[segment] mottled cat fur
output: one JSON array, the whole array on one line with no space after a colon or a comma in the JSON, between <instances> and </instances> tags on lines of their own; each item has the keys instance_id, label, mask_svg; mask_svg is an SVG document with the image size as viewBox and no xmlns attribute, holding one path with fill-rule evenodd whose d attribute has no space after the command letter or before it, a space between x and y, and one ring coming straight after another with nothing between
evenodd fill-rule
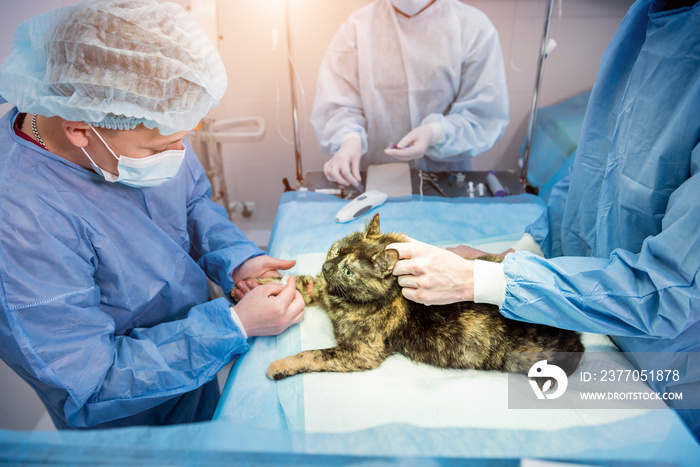
<instances>
[{"instance_id":1,"label":"mottled cat fur","mask_svg":"<svg viewBox=\"0 0 700 467\"><path fill-rule=\"evenodd\" d=\"M344 372L367 370L379 367L385 359L395 353L399 353L414 361L445 368L491 370L526 373L534 363L544 359L559 366L569 375L573 373L581 358L584 348L577 333L540 325L505 319L494 305L466 302L437 306L427 306L404 299L396 277L391 273L398 258L397 249L384 249L388 244L405 241L403 235L396 233L380 234L379 215L375 215L365 232L356 232L336 242L329 251L321 272L314 278L310 276L297 276L297 286L307 305L319 305L329 313L338 346L332 348L306 351L271 363L267 371L267 377L277 380L300 373L321 371ZM509 352L519 352L508 359ZM269 280L258 279L262 283Z\"/></svg>"}]
</instances>

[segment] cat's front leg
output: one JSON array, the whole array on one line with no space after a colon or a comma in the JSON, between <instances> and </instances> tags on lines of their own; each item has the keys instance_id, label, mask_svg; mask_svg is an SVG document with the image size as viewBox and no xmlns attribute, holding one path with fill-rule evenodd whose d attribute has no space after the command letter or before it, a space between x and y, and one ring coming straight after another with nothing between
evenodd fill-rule
<instances>
[{"instance_id":1,"label":"cat's front leg","mask_svg":"<svg viewBox=\"0 0 700 467\"><path fill-rule=\"evenodd\" d=\"M270 379L278 380L301 373L320 372L348 372L368 370L379 367L388 355L382 349L378 349L367 346L361 346L357 348L346 348L336 347L325 349L304 351L300 353L271 363L267 370L267 375Z\"/></svg>"},{"instance_id":2,"label":"cat's front leg","mask_svg":"<svg viewBox=\"0 0 700 467\"><path fill-rule=\"evenodd\" d=\"M318 303L317 297L312 294L314 283L314 277L306 275L296 277L296 287L302 296L306 305L314 305Z\"/></svg>"},{"instance_id":3,"label":"cat's front leg","mask_svg":"<svg viewBox=\"0 0 700 467\"><path fill-rule=\"evenodd\" d=\"M315 299L310 295L309 290L311 289L314 279L312 276L302 275L300 276L296 276L296 287L302 296L306 305L316 304ZM281 283L281 278L265 277L267 278L253 278L247 280L253 280L259 284ZM230 292L230 297L235 300L235 288Z\"/></svg>"}]
</instances>

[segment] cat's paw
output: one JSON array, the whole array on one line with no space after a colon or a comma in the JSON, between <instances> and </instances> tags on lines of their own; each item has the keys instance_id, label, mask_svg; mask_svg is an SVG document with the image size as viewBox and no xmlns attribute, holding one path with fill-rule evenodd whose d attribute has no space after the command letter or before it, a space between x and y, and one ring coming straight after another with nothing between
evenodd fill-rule
<instances>
[{"instance_id":1,"label":"cat's paw","mask_svg":"<svg viewBox=\"0 0 700 467\"><path fill-rule=\"evenodd\" d=\"M282 278L249 278L245 281L253 281L260 285L272 283L279 283L286 284L286 279ZM236 284L231 291L229 295L231 299L235 301L239 301L249 290L240 290Z\"/></svg>"},{"instance_id":2,"label":"cat's paw","mask_svg":"<svg viewBox=\"0 0 700 467\"><path fill-rule=\"evenodd\" d=\"M285 378L291 375L288 370L283 360L276 360L269 365L266 373L267 377L273 380L280 380Z\"/></svg>"},{"instance_id":3,"label":"cat's paw","mask_svg":"<svg viewBox=\"0 0 700 467\"><path fill-rule=\"evenodd\" d=\"M310 305L318 303L318 297L314 295L313 289L314 285L315 278L311 276L306 275L296 276L296 287L302 296L306 305Z\"/></svg>"}]
</instances>

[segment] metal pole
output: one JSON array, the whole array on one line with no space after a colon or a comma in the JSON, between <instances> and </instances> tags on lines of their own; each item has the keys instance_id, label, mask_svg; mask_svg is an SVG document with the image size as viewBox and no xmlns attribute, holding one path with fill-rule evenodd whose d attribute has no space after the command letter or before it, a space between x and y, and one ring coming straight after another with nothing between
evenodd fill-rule
<instances>
[{"instance_id":1,"label":"metal pole","mask_svg":"<svg viewBox=\"0 0 700 467\"><path fill-rule=\"evenodd\" d=\"M549 36L554 0L549 0L547 5L543 35L541 43L540 54L538 60L538 68L536 76L527 134L526 143L523 156L523 163L520 177L520 181L523 186L528 186L527 176L529 159L531 151L538 106L541 83L544 70L546 55L546 50L549 40Z\"/></svg>"},{"instance_id":2,"label":"metal pole","mask_svg":"<svg viewBox=\"0 0 700 467\"><path fill-rule=\"evenodd\" d=\"M294 140L294 145L296 168L297 190L303 185L303 173L301 155L299 131L297 107L295 79L295 75L292 57L292 46L290 22L289 9L289 0L285 0L287 39L289 68L290 72L291 99Z\"/></svg>"}]
</instances>

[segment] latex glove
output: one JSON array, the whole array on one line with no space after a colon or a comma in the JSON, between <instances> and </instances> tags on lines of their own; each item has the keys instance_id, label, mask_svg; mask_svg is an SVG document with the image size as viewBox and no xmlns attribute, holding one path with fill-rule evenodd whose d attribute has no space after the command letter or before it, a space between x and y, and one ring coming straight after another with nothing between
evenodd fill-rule
<instances>
[{"instance_id":1,"label":"latex glove","mask_svg":"<svg viewBox=\"0 0 700 467\"><path fill-rule=\"evenodd\" d=\"M330 160L325 163L323 170L325 175L328 180L345 186L352 185L361 191L360 161L362 154L362 140L358 137L346 137L341 144L339 149Z\"/></svg>"},{"instance_id":2,"label":"latex glove","mask_svg":"<svg viewBox=\"0 0 700 467\"><path fill-rule=\"evenodd\" d=\"M267 277L281 277L279 270L287 270L293 267L297 262L293 260L284 260L273 258L267 255L263 255L248 259L232 272L233 279L235 286L234 296L237 301L240 301L249 291L258 286L257 282L245 279Z\"/></svg>"},{"instance_id":3,"label":"latex glove","mask_svg":"<svg viewBox=\"0 0 700 467\"><path fill-rule=\"evenodd\" d=\"M465 259L473 260L486 255L505 257L506 255L515 251L516 250L510 249L505 251L501 253L490 253L480 250L464 245L459 245L455 247L449 247L445 249L456 254L460 256Z\"/></svg>"},{"instance_id":4,"label":"latex glove","mask_svg":"<svg viewBox=\"0 0 700 467\"><path fill-rule=\"evenodd\" d=\"M427 305L439 305L474 300L473 261L468 261L454 253L441 248L426 244L409 238L407 243L395 243L388 245L386 249L396 249L399 254L399 259L393 270L393 274L398 277L398 281L401 286L404 297L410 300Z\"/></svg>"},{"instance_id":5,"label":"latex glove","mask_svg":"<svg viewBox=\"0 0 700 467\"><path fill-rule=\"evenodd\" d=\"M249 292L235 306L235 311L249 337L278 335L290 326L299 321L303 317L304 299L296 288L294 276L290 276L285 286L276 283L260 285Z\"/></svg>"},{"instance_id":6,"label":"latex glove","mask_svg":"<svg viewBox=\"0 0 700 467\"><path fill-rule=\"evenodd\" d=\"M421 158L424 156L427 149L431 144L434 136L432 128L428 125L422 125L412 130L397 143L395 148L392 147L385 149L385 153L390 156L402 161L408 161Z\"/></svg>"}]
</instances>

